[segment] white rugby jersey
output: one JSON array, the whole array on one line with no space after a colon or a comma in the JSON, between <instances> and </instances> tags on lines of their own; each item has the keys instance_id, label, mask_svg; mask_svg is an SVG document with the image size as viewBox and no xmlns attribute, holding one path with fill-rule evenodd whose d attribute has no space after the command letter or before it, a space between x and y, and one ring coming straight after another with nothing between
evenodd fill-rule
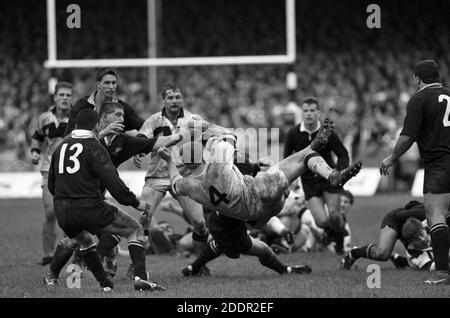
<instances>
[{"instance_id":1,"label":"white rugby jersey","mask_svg":"<svg viewBox=\"0 0 450 318\"><path fill-rule=\"evenodd\" d=\"M32 138L37 140L41 142L45 142L45 145L41 153L41 162L40 171L47 172L49 171L50 163L52 154L64 138L64 133L69 120L68 113L60 122L56 115L56 106L51 106L49 110L41 114L38 119L37 124L36 130L32 137Z\"/></svg>"},{"instance_id":2,"label":"white rugby jersey","mask_svg":"<svg viewBox=\"0 0 450 318\"><path fill-rule=\"evenodd\" d=\"M174 126L170 120L165 116L165 109L150 116L144 123L139 131L139 133L143 134L150 138L160 136L168 136L180 132L180 128L185 128L188 122L192 120L202 120L201 116L192 113L182 108L178 118L177 126ZM147 163L148 167L147 168L146 178L150 177L153 178L169 178L169 173L166 161L162 160L160 156L155 151L150 153L150 159ZM175 156L175 162L180 163L181 159L179 158L178 151L174 151ZM170 148L176 147L180 146L175 145ZM201 134L199 134L199 138L201 138Z\"/></svg>"}]
</instances>

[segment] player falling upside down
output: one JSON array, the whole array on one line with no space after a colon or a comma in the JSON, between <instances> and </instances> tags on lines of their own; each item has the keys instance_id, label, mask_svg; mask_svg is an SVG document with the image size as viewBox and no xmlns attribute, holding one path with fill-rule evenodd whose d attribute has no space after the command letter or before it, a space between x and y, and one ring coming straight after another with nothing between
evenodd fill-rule
<instances>
[{"instance_id":1,"label":"player falling upside down","mask_svg":"<svg viewBox=\"0 0 450 318\"><path fill-rule=\"evenodd\" d=\"M180 149L180 155L183 162L191 172L190 176L182 177L179 173L172 159L170 150L164 147L158 150L159 155L169 163L170 178L174 193L188 196L208 208L237 219L256 222L260 227L264 224L273 216L278 214L284 206L286 190L293 181L309 169L329 180L333 185L342 185L358 173L361 168L360 160L342 171L332 169L316 151L326 142L333 129L333 123L329 120L325 120L323 127L311 145L274 165L264 172L260 172L254 177L243 175L233 163L236 150L231 144L216 137L209 138L205 147L199 142L187 142Z\"/></svg>"},{"instance_id":2,"label":"player falling upside down","mask_svg":"<svg viewBox=\"0 0 450 318\"><path fill-rule=\"evenodd\" d=\"M410 201L404 207L395 209L385 215L381 223L381 230L377 244L370 244L353 248L342 260L341 267L348 270L360 258L366 258L378 261L386 261L390 259L396 267L405 267L407 266L422 270L435 270L435 263L430 238L427 232L426 219L426 212L424 204L417 201ZM392 253L397 240L400 241L407 251L406 258L396 253ZM447 217L447 224L450 220Z\"/></svg>"},{"instance_id":3,"label":"player falling upside down","mask_svg":"<svg viewBox=\"0 0 450 318\"><path fill-rule=\"evenodd\" d=\"M250 176L244 176L233 163L235 156L236 149L229 143L214 137L208 140L204 150L201 144L194 142L184 144L179 151L184 164L191 170L192 174L187 177L181 177L172 161L171 152L166 148L160 148L158 152L162 158L168 162L171 180L174 192L186 195L210 209L217 211L210 216L209 228L214 240L194 263L183 270L184 275L196 275L201 267L209 261L223 253L232 258L237 258L241 253L258 256L262 264L280 273L308 273L312 270L306 265L290 267L279 262L275 255L267 245L249 237L246 232L245 221L253 221L258 227L263 225L273 216L277 215L283 206L285 198L285 192L291 183L303 173L308 167L337 185L342 185L359 172L361 165L360 161L342 171L332 170L315 151L325 144L333 128L333 122L326 120L323 127L314 142L304 150L292 155L265 171L260 171L254 178Z\"/></svg>"}]
</instances>

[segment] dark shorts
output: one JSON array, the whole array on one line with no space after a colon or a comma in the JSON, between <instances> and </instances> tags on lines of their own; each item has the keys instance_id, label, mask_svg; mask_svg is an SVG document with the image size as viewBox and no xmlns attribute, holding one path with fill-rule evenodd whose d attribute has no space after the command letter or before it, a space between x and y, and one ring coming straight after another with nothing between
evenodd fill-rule
<instances>
[{"instance_id":1,"label":"dark shorts","mask_svg":"<svg viewBox=\"0 0 450 318\"><path fill-rule=\"evenodd\" d=\"M236 219L214 212L211 215L209 219L209 231L213 238L218 249L230 258L239 258L240 254L246 252L251 248L252 244L251 238L247 233L247 228L244 221Z\"/></svg>"},{"instance_id":2,"label":"dark shorts","mask_svg":"<svg viewBox=\"0 0 450 318\"><path fill-rule=\"evenodd\" d=\"M92 234L97 234L102 229L113 222L118 212L118 208L109 204L102 200L96 199L60 200L54 200L55 214L59 225L69 238L73 238L83 231L87 231Z\"/></svg>"},{"instance_id":3,"label":"dark shorts","mask_svg":"<svg viewBox=\"0 0 450 318\"><path fill-rule=\"evenodd\" d=\"M427 193L429 192L435 194L450 193L450 155L446 155L446 156L425 165L424 174L424 180L423 193Z\"/></svg>"},{"instance_id":4,"label":"dark shorts","mask_svg":"<svg viewBox=\"0 0 450 318\"><path fill-rule=\"evenodd\" d=\"M311 179L302 180L303 191L304 191L305 196L305 200L308 200L313 197L323 197L323 193L325 192L334 193L338 193L343 190L342 189L341 187L333 187L329 182L329 181L319 176Z\"/></svg>"}]
</instances>

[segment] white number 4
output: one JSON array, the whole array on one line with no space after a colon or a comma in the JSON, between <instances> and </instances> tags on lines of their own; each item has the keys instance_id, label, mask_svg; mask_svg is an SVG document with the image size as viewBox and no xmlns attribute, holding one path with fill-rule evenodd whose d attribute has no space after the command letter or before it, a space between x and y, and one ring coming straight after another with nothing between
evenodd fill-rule
<instances>
[{"instance_id":1,"label":"white number 4","mask_svg":"<svg viewBox=\"0 0 450 318\"><path fill-rule=\"evenodd\" d=\"M445 99L446 103L446 109L445 114L443 120L443 126L446 127L450 126L450 122L449 118L450 114L450 97L447 95L442 95L444 94L440 95L439 94L438 101L439 103L443 102Z\"/></svg>"},{"instance_id":2,"label":"white number 4","mask_svg":"<svg viewBox=\"0 0 450 318\"><path fill-rule=\"evenodd\" d=\"M69 160L73 162L73 167L66 167L66 171L70 174L72 174L76 172L80 169L80 163L78 159L77 158L81 153L83 151L83 147L81 143L77 143L72 145L69 149L70 150L74 150L72 149L76 148L76 152L71 156L70 155ZM64 172L64 162L65 154L68 144L66 143L62 145L60 154L59 163L59 174L63 174Z\"/></svg>"}]
</instances>

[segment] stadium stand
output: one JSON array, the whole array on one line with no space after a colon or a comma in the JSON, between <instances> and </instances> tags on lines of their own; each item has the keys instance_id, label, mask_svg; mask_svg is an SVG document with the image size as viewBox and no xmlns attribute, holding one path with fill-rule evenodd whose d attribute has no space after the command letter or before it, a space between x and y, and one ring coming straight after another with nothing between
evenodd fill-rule
<instances>
[{"instance_id":1,"label":"stadium stand","mask_svg":"<svg viewBox=\"0 0 450 318\"><path fill-rule=\"evenodd\" d=\"M450 22L443 7L446 1L418 2L408 1L409 13L402 14L402 2L377 1L382 10L382 32L366 27L366 1L338 1L321 0L319 5L315 2L297 2L297 30L298 58L295 68L298 75L297 96L317 95L324 105L334 105L337 112L336 127L355 159L367 157L366 166L378 166L378 158L371 160L377 152L383 156L392 143L404 117L406 102L415 90L411 83L410 69L421 58L433 58L439 63L444 83L449 75L450 62L445 58L450 46L445 30L450 29ZM20 160L25 160L35 119L48 105L47 81L51 74L43 65L47 53L45 0L29 1L5 0L0 2L0 44L0 106L0 150L12 152ZM214 2L223 18L213 22L207 13L211 8L208 1L187 1L188 5L180 7L175 0L164 0L161 15L159 56L202 56L228 54L272 54L284 49L284 15L269 21L270 13L280 9L278 1L256 0L244 2L219 0ZM191 110L220 125L230 127L284 127L284 118L280 116L288 100L285 80L287 66L206 66L198 67L162 68L158 70L158 85L174 80L186 87L186 102ZM126 0L93 2L81 0L77 3L83 9L82 28L76 31L58 27L58 53L61 58L146 57L146 1L135 1L132 8ZM145 117L153 112L149 107L150 98L147 89L147 71L143 69L120 69L120 96ZM93 88L92 69L55 70L57 78L74 83L75 98L81 97ZM239 3L246 22L235 17L233 6ZM243 41L239 34L249 33L256 41ZM59 24L64 23L65 10L59 10ZM70 1L57 1L58 8L64 8ZM128 19L118 18L126 11ZM400 169L397 173L398 178L405 172ZM102 14L107 6L109 15ZM224 33L230 36L216 37ZM73 37L70 32L79 32ZM413 154L412 161L417 161Z\"/></svg>"}]
</instances>

